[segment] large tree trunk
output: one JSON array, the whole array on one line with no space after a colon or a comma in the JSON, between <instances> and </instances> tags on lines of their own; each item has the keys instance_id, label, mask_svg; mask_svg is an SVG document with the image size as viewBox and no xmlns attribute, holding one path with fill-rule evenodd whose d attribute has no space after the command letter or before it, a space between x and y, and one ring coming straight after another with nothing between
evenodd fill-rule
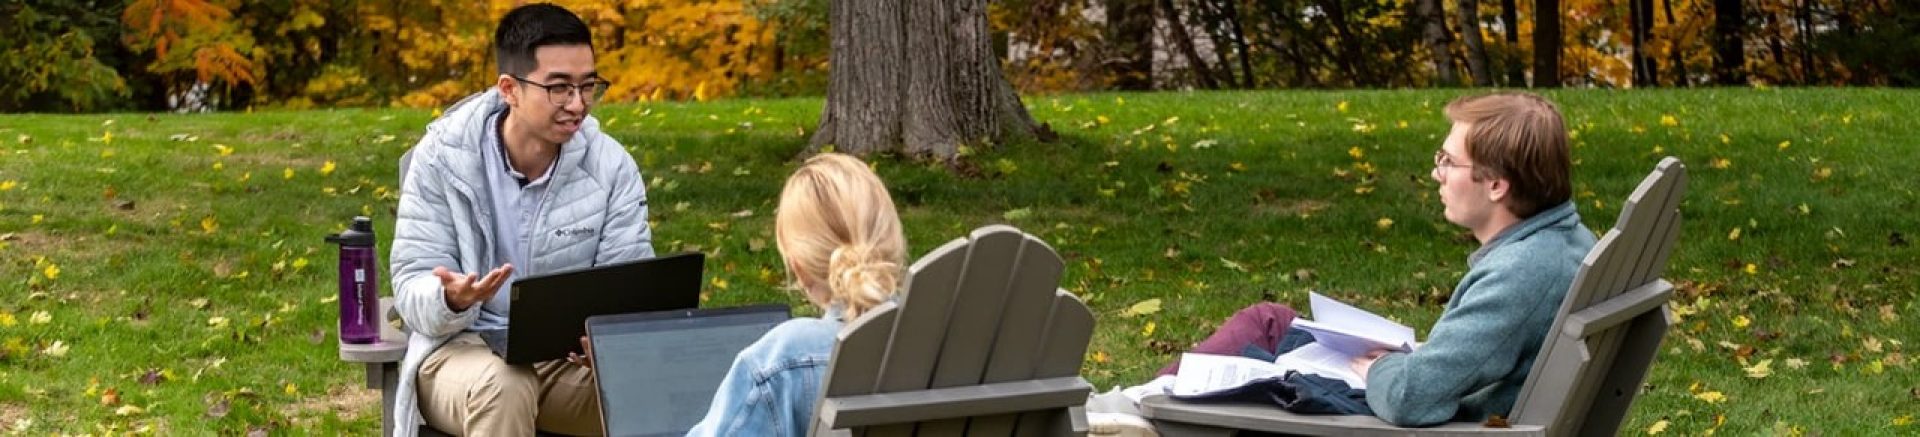
<instances>
[{"instance_id":1,"label":"large tree trunk","mask_svg":"<svg viewBox=\"0 0 1920 437\"><path fill-rule=\"evenodd\" d=\"M1107 0L1105 4L1107 18L1106 25L1106 38L1112 54L1106 64L1114 80L1114 87L1123 90L1148 90L1153 87L1152 66L1154 47L1153 29L1155 21L1154 7L1151 0Z\"/></svg>"},{"instance_id":2,"label":"large tree trunk","mask_svg":"<svg viewBox=\"0 0 1920 437\"><path fill-rule=\"evenodd\" d=\"M1504 36L1510 51L1506 53L1513 53L1519 46L1519 26L1517 4L1516 0L1502 0L1502 10L1501 17ZM1525 86L1525 71L1524 64L1518 55L1502 57L1506 73L1505 86Z\"/></svg>"},{"instance_id":3,"label":"large tree trunk","mask_svg":"<svg viewBox=\"0 0 1920 437\"><path fill-rule=\"evenodd\" d=\"M1451 36L1446 27L1443 0L1418 0L1415 16L1422 22L1424 39L1430 50L1438 78L1436 85L1446 87L1456 86L1460 83L1454 68L1450 46Z\"/></svg>"},{"instance_id":4,"label":"large tree trunk","mask_svg":"<svg viewBox=\"0 0 1920 437\"><path fill-rule=\"evenodd\" d=\"M1474 86L1491 86L1493 82L1488 66L1488 59L1484 46L1484 38L1481 30L1478 6L1478 0L1459 0L1459 28L1467 49L1467 64Z\"/></svg>"},{"instance_id":5,"label":"large tree trunk","mask_svg":"<svg viewBox=\"0 0 1920 437\"><path fill-rule=\"evenodd\" d=\"M1559 63L1562 46L1560 2L1556 0L1535 0L1535 27L1533 35L1534 59L1534 69L1533 86L1544 88L1556 88L1561 85Z\"/></svg>"},{"instance_id":6,"label":"large tree trunk","mask_svg":"<svg viewBox=\"0 0 1920 437\"><path fill-rule=\"evenodd\" d=\"M962 144L1003 143L1031 138L1052 139L1052 132L1044 125L1036 124L1001 71L1000 62L992 49L986 14L986 0L832 0L830 7L830 80L826 107L809 149L810 153L830 144L835 150L858 155L895 151L916 157L952 160Z\"/></svg>"},{"instance_id":7,"label":"large tree trunk","mask_svg":"<svg viewBox=\"0 0 1920 437\"><path fill-rule=\"evenodd\" d=\"M1744 63L1745 63L1744 32L1745 22L1743 0L1715 0L1714 49L1715 54L1714 59L1713 74L1715 82L1720 85L1742 85L1746 83Z\"/></svg>"}]
</instances>

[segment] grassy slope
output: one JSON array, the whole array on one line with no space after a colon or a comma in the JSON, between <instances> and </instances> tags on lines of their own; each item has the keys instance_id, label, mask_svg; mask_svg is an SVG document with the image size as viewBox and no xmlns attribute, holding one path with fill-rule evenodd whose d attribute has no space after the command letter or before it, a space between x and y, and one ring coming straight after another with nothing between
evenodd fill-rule
<instances>
[{"instance_id":1,"label":"grassy slope","mask_svg":"<svg viewBox=\"0 0 1920 437\"><path fill-rule=\"evenodd\" d=\"M31 419L35 431L308 429L327 434L376 428L376 399L356 388L361 374L333 358L333 250L319 238L366 210L382 232L391 230L393 163L431 115L417 110L338 110L205 115L0 116L0 189L0 281L0 427ZM1472 241L1443 220L1426 170L1447 126L1439 109L1462 90L1109 94L1028 98L1035 116L1065 134L1068 141L975 153L960 176L931 166L885 161L877 164L902 206L916 253L982 225L1008 222L1044 237L1069 259L1064 285L1093 304L1101 321L1085 375L1100 386L1138 382L1237 308L1266 297L1304 307L1306 289L1321 290L1426 330L1461 272ZM1916 340L1913 223L1916 136L1899 114L1920 105L1920 93L1882 90L1738 90L1553 92L1576 131L1576 196L1589 227L1605 229L1629 191L1660 156L1679 155L1693 172L1682 240L1667 276L1682 284L1683 313L1626 427L1639 431L1664 418L1673 433L1750 433L1798 429L1834 434L1911 432L1917 385L1905 349ZM801 300L779 290L780 266L770 244L772 201L821 104L816 99L610 106L595 113L636 155L648 180L658 249L709 251L709 305ZM1129 318L1124 309L1157 297L1161 311ZM1749 378L1744 369L1772 359L1767 378Z\"/></svg>"}]
</instances>

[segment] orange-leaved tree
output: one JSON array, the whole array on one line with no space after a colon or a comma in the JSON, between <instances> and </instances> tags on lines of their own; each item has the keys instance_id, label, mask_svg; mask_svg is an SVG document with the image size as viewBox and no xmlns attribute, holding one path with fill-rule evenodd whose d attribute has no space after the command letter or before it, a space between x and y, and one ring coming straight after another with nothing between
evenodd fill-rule
<instances>
[{"instance_id":1,"label":"orange-leaved tree","mask_svg":"<svg viewBox=\"0 0 1920 437\"><path fill-rule=\"evenodd\" d=\"M132 0L120 18L130 31L123 37L126 46L136 52L153 54L145 69L164 78L168 95L194 101L187 105L216 106L229 99L235 87L251 87L266 78L265 68L254 61L254 40L250 35L237 29L229 4L198 0Z\"/></svg>"}]
</instances>

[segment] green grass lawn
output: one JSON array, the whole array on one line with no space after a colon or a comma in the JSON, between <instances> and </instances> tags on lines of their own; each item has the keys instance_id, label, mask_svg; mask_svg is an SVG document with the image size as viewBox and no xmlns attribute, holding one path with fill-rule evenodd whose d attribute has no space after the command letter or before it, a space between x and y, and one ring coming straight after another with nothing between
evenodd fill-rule
<instances>
[{"instance_id":1,"label":"green grass lawn","mask_svg":"<svg viewBox=\"0 0 1920 437\"><path fill-rule=\"evenodd\" d=\"M384 258L396 203L395 160L421 133L430 111L381 109L219 114L0 115L0 429L45 433L235 434L252 430L366 434L378 430L378 398L362 387L361 370L336 360L335 250L321 239L356 215L374 216ZM1010 223L1048 240L1068 261L1063 287L1087 299L1100 319L1083 375L1100 387L1139 382L1240 307L1268 298L1303 308L1312 289L1397 318L1424 333L1462 273L1473 239L1443 220L1428 169L1448 126L1440 109L1463 90L1113 94L1028 97L1034 116L1064 134L1064 141L972 152L963 172L887 159L876 164L901 206L915 254L985 224ZM1576 199L1588 227L1605 230L1629 192L1663 155L1683 158L1692 173L1683 231L1667 276L1679 285L1672 329L1625 432L1864 435L1915 434L1920 384L1905 348L1920 341L1915 279L1920 135L1903 113L1920 106L1920 92L1880 90L1555 91L1574 133ZM638 159L648 184L657 250L708 252L707 306L805 301L784 291L770 226L775 196L822 107L817 98L610 106L595 113ZM1127 311L1156 298L1159 311Z\"/></svg>"}]
</instances>

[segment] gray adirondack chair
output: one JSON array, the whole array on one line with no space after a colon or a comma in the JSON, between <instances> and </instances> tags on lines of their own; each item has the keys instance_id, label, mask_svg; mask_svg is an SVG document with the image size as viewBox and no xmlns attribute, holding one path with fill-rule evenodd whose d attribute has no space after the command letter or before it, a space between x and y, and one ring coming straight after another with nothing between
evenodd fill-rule
<instances>
[{"instance_id":1,"label":"gray adirondack chair","mask_svg":"<svg viewBox=\"0 0 1920 437\"><path fill-rule=\"evenodd\" d=\"M393 435L394 396L399 374L398 366L407 349L407 334L402 332L390 323L381 323L381 337L376 343L362 345L339 343L339 358L343 361L364 367L366 379L365 388L380 390L381 395L381 419L383 436ZM392 299L389 297L380 299L380 314L386 314L392 308Z\"/></svg>"},{"instance_id":2,"label":"gray adirondack chair","mask_svg":"<svg viewBox=\"0 0 1920 437\"><path fill-rule=\"evenodd\" d=\"M898 304L886 303L852 321L839 336L810 434L816 436L903 436L920 435L1027 436L1084 435L1087 428L1083 406L1092 387L1078 375L1094 325L1093 315L1082 301L1058 287L1064 263L1047 244L1010 226L986 226L933 250L911 266L905 296Z\"/></svg>"},{"instance_id":3,"label":"gray adirondack chair","mask_svg":"<svg viewBox=\"0 0 1920 437\"><path fill-rule=\"evenodd\" d=\"M1292 414L1271 406L1244 404L1202 404L1181 402L1160 395L1143 400L1141 408L1164 436L1231 435L1240 430L1303 435L1469 436L1490 435L1533 435L1538 436L1615 435L1655 356L1670 322L1666 304L1674 287L1661 278L1680 229L1681 218L1678 211L1686 186L1685 166L1671 156L1661 161L1629 197L1616 223L1586 256L1513 409L1508 428L1492 428L1480 423L1451 423L1429 428L1399 428L1372 416L1317 416Z\"/></svg>"}]
</instances>

